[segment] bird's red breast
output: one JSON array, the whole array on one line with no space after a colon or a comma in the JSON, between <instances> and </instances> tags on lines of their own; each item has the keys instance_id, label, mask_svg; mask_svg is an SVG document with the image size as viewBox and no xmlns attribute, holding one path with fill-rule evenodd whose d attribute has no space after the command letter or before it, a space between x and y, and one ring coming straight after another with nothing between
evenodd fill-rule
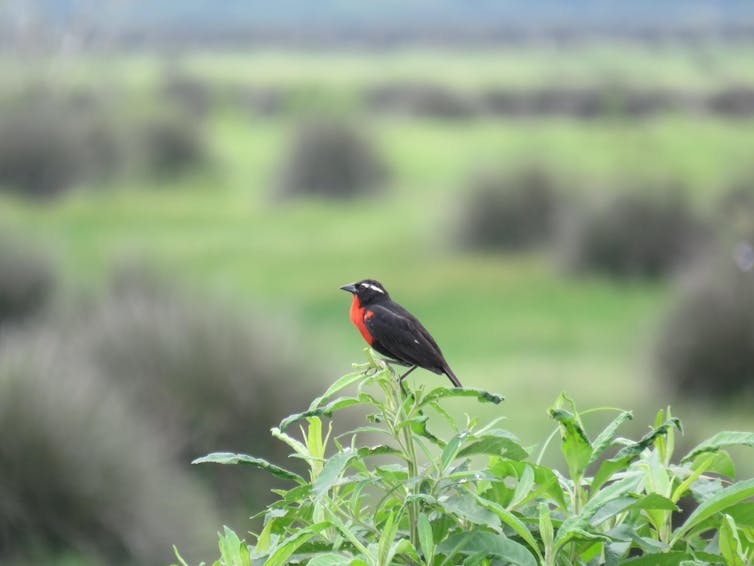
<instances>
[{"instance_id":1,"label":"bird's red breast","mask_svg":"<svg viewBox=\"0 0 754 566\"><path fill-rule=\"evenodd\" d=\"M360 302L356 294L354 294L350 310L350 318L352 322L358 329L363 337L370 345L373 343L374 339L365 325L365 320L374 315L374 313L361 306Z\"/></svg>"}]
</instances>

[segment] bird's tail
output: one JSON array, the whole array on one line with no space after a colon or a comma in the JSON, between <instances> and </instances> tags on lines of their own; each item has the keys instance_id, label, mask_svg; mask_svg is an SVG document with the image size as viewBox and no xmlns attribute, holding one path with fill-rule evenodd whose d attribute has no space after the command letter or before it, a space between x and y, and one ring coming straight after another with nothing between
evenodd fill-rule
<instances>
[{"instance_id":1,"label":"bird's tail","mask_svg":"<svg viewBox=\"0 0 754 566\"><path fill-rule=\"evenodd\" d=\"M443 371L455 387L461 388L463 387L461 383L454 373L449 367L448 364L444 366Z\"/></svg>"}]
</instances>

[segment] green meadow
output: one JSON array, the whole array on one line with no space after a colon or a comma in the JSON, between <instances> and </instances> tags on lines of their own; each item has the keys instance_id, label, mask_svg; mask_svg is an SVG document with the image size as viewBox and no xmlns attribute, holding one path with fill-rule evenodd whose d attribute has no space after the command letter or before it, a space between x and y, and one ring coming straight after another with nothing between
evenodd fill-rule
<instances>
[{"instance_id":1,"label":"green meadow","mask_svg":"<svg viewBox=\"0 0 754 566\"><path fill-rule=\"evenodd\" d=\"M672 300L674 281L616 280L594 276L564 276L551 252L475 254L458 248L453 240L469 176L480 169L543 161L559 173L575 197L600 198L622 184L640 191L642 179L679 181L696 208L708 213L731 180L745 173L754 151L754 121L669 113L641 120L477 117L461 120L366 115L350 100L358 88L391 80L422 79L472 88L482 85L529 86L554 82L580 84L615 79L632 84L707 90L723 82L754 82L753 48L710 44L690 51L681 47L627 48L617 43L560 50L550 46L457 52L298 53L272 51L192 54L170 63L151 55L98 57L63 62L63 80L86 85L103 76L126 85L135 98L147 98L161 72L172 65L217 87L245 84L316 88L319 101L286 116L259 117L218 99L207 117L211 161L198 172L163 181L136 179L81 187L47 203L4 196L0 202L0 221L54 251L70 293L100 289L112 264L122 259L143 258L196 292L197 301L205 291L265 312L274 320L295 321L303 342L332 368L333 379L363 359L361 340L346 316L350 299L337 286L367 276L379 278L399 301L420 316L439 342L463 383L503 393L508 399L503 409L526 443L540 443L547 434L545 411L560 391L567 391L581 407L614 406L636 409L638 423L650 422L652 414L672 401L675 415L692 422L699 436L720 428L747 429L754 419L744 407L702 407L673 397L654 376L650 359L658 322ZM280 200L275 190L287 140L302 115L333 111L364 125L385 157L392 175L382 194L339 202L314 199ZM420 372L413 380L427 383L441 378Z\"/></svg>"}]
</instances>

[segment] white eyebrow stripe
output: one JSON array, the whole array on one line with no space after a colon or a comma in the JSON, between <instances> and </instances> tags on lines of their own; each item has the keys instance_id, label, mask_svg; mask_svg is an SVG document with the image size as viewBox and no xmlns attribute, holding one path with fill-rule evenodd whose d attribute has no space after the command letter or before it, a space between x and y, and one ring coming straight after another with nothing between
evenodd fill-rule
<instances>
[{"instance_id":1,"label":"white eyebrow stripe","mask_svg":"<svg viewBox=\"0 0 754 566\"><path fill-rule=\"evenodd\" d=\"M384 291L380 288L372 284L363 284L364 286L380 293L383 293L384 295Z\"/></svg>"}]
</instances>

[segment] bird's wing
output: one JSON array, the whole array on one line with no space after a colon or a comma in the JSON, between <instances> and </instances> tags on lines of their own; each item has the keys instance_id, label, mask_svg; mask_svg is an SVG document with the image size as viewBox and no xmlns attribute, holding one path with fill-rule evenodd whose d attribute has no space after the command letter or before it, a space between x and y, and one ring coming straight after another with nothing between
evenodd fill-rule
<instances>
[{"instance_id":1,"label":"bird's wing","mask_svg":"<svg viewBox=\"0 0 754 566\"><path fill-rule=\"evenodd\" d=\"M375 305L369 309L375 313L371 316L365 317L365 325L376 341L396 359L436 371L441 370L445 364L441 351L436 343L429 333L417 319L400 306L392 305L390 309L382 305Z\"/></svg>"}]
</instances>

